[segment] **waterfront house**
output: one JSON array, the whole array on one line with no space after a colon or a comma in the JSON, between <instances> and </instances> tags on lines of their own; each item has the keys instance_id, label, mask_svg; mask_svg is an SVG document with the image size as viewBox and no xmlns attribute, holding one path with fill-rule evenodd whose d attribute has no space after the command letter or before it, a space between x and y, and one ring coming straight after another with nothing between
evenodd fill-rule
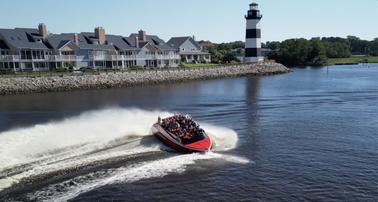
<instances>
[{"instance_id":1,"label":"waterfront house","mask_svg":"<svg viewBox=\"0 0 378 202\"><path fill-rule=\"evenodd\" d=\"M47 34L43 29L43 25L41 24L38 29L15 28L16 29L0 29L0 69L10 71L26 70L27 71L43 71L49 69L48 63L49 57L52 53L48 43L46 43Z\"/></svg>"},{"instance_id":2,"label":"waterfront house","mask_svg":"<svg viewBox=\"0 0 378 202\"><path fill-rule=\"evenodd\" d=\"M104 28L100 27L95 28L94 32L71 33L55 34L48 33L46 25L40 24L37 29L18 28L12 29L0 29L0 70L5 71L43 71L54 70L62 68L69 68L78 69L83 68L106 69L127 69L136 66L152 68L165 67L177 67L180 59L177 49L170 47L161 39L157 36L151 35L147 35L145 31L140 30L138 34L132 34L128 37L116 35L107 35Z\"/></svg>"},{"instance_id":3,"label":"waterfront house","mask_svg":"<svg viewBox=\"0 0 378 202\"><path fill-rule=\"evenodd\" d=\"M176 49L169 46L161 39L155 35L147 35L145 31L141 30L137 33L139 34L133 33L128 37L135 40L129 40L131 41L130 45L139 49L138 56L137 63L138 66L151 67L174 67L178 66L180 58Z\"/></svg>"},{"instance_id":4,"label":"waterfront house","mask_svg":"<svg viewBox=\"0 0 378 202\"><path fill-rule=\"evenodd\" d=\"M209 53L203 52L202 49L201 45L197 42L191 37L172 37L167 43L169 46L175 48L180 56L182 62L191 63L207 63L211 62L211 58Z\"/></svg>"}]
</instances>

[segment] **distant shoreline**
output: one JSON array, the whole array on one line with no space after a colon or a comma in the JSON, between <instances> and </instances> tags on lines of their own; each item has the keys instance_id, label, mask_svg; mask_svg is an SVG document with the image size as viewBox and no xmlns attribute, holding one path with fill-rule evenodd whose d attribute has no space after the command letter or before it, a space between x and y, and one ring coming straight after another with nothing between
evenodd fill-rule
<instances>
[{"instance_id":1,"label":"distant shoreline","mask_svg":"<svg viewBox=\"0 0 378 202\"><path fill-rule=\"evenodd\" d=\"M41 77L18 77L0 78L0 95L25 94L70 91L92 89L102 89L118 87L126 87L155 84L159 83L180 82L191 80L201 80L252 75L264 75L288 73L290 70L281 64L272 62L264 62L266 63L252 64L246 64L227 66L223 66L204 68L161 70L155 70L122 72L102 73L95 75L80 75Z\"/></svg>"},{"instance_id":2,"label":"distant shoreline","mask_svg":"<svg viewBox=\"0 0 378 202\"><path fill-rule=\"evenodd\" d=\"M378 57L368 56L370 57L360 56L351 56L353 57L345 58L329 58L327 61L327 65L350 65L366 63L378 63Z\"/></svg>"}]
</instances>

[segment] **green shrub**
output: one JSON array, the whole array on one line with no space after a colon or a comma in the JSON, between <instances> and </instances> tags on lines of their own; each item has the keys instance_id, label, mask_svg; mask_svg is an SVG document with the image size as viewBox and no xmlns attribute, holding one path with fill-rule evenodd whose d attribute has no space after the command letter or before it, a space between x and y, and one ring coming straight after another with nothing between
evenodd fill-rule
<instances>
[{"instance_id":1,"label":"green shrub","mask_svg":"<svg viewBox=\"0 0 378 202\"><path fill-rule=\"evenodd\" d=\"M130 69L133 70L137 70L143 68L141 66L135 65L133 66L131 66Z\"/></svg>"},{"instance_id":2,"label":"green shrub","mask_svg":"<svg viewBox=\"0 0 378 202\"><path fill-rule=\"evenodd\" d=\"M57 68L55 71L60 73L67 72L67 69L65 68Z\"/></svg>"},{"instance_id":3,"label":"green shrub","mask_svg":"<svg viewBox=\"0 0 378 202\"><path fill-rule=\"evenodd\" d=\"M97 70L91 67L82 67L81 66L80 71L89 73L93 73L97 72Z\"/></svg>"}]
</instances>

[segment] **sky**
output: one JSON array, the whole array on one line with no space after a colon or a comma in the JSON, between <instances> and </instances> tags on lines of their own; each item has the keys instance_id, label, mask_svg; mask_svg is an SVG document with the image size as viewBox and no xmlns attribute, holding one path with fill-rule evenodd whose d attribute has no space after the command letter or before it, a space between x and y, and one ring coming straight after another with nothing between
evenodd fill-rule
<instances>
[{"instance_id":1,"label":"sky","mask_svg":"<svg viewBox=\"0 0 378 202\"><path fill-rule=\"evenodd\" d=\"M195 36L197 40L209 40L216 43L244 40L246 23L244 17L252 0L32 0L0 0L0 28L26 27L31 28L37 27L39 23L44 22L51 33L65 33L93 31L94 27L99 26L105 27L106 33L127 36L141 29L145 30L148 34L158 35L165 40L175 36ZM291 38L304 38L337 36L344 37L351 35L356 36L362 39L371 40L378 37L378 0L362 0L358 1L342 0L256 0L263 15L261 23L262 41L280 41Z\"/></svg>"}]
</instances>

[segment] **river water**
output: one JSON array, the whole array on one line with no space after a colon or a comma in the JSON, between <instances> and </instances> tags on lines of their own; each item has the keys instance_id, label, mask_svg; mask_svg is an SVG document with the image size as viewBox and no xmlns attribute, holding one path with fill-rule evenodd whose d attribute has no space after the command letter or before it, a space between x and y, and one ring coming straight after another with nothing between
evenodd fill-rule
<instances>
[{"instance_id":1,"label":"river water","mask_svg":"<svg viewBox=\"0 0 378 202\"><path fill-rule=\"evenodd\" d=\"M321 68L294 69L290 74L261 77L248 77L190 82L142 87L28 95L0 96L0 201L173 201L378 201L378 65L370 64ZM207 154L178 154L165 147L150 134L150 128L159 116L167 116L175 112L191 114L209 134L215 142L214 151Z\"/></svg>"}]
</instances>

